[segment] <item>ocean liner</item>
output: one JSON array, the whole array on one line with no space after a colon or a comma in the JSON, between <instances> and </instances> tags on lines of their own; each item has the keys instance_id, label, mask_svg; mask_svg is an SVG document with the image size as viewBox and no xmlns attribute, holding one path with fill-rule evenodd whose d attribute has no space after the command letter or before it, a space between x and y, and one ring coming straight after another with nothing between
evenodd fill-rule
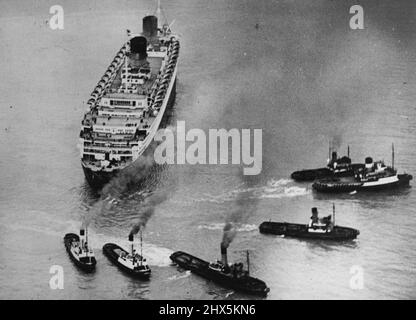
<instances>
[{"instance_id":1,"label":"ocean liner","mask_svg":"<svg viewBox=\"0 0 416 320\"><path fill-rule=\"evenodd\" d=\"M88 107L83 119L79 141L82 168L89 184L95 187L101 187L122 170L130 166L141 157L152 142L157 131L163 124L167 110L171 107L174 102L176 91L176 78L180 44L178 36L172 33L171 25L165 24L161 27L158 26L160 12L160 3L158 2L157 14L144 17L142 33L136 35L127 30L128 39L116 54L113 60L93 91L87 103Z\"/></svg>"}]
</instances>

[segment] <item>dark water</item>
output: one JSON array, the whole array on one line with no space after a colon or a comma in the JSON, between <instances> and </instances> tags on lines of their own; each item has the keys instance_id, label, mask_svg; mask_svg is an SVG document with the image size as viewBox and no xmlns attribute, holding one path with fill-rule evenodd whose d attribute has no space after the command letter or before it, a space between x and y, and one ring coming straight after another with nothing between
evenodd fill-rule
<instances>
[{"instance_id":1,"label":"dark water","mask_svg":"<svg viewBox=\"0 0 416 320\"><path fill-rule=\"evenodd\" d=\"M0 160L0 298L59 299L163 299L243 299L248 297L220 287L170 265L169 254L177 250L188 251L208 260L218 259L223 225L232 211L241 210L237 235L229 250L229 260L244 261L246 249L251 251L251 274L264 280L271 289L268 299L353 299L416 298L416 208L416 196L412 189L368 195L321 196L313 193L309 184L294 183L287 178L292 170L321 165L326 162L328 141L333 139L343 153L350 144L353 160L360 161L369 155L390 163L390 145L395 143L397 168L416 174L415 115L416 18L415 1L365 1L365 30L349 30L349 8L355 1L246 0L216 1L165 1L165 12L182 38L177 100L173 122L185 119L187 128L263 128L263 172L257 177L248 179L236 166L171 166L161 169L147 185L123 191L116 200L110 196L103 202L86 184L80 165L77 142L85 100L125 38L125 28L141 30L139 18L153 10L155 4L150 1L76 1L63 1L65 30L51 31L46 23L52 1L1 1L0 23L1 55L0 70L3 80L0 89L0 135L2 150ZM168 192L168 199L157 206L145 230L145 251L153 271L152 280L146 283L133 280L120 273L101 253L101 246L108 241L126 245L127 235L137 219L141 205L151 192ZM324 215L331 212L333 202L337 208L337 224L358 228L361 232L358 241L340 244L303 241L260 235L256 227L264 220L307 222L311 206L317 206ZM95 274L85 275L73 267L63 248L62 235L77 230L84 219L90 221L90 242L95 248L99 264ZM64 269L64 290L50 290L51 265L61 265ZM365 287L357 291L350 287L352 266L362 267Z\"/></svg>"}]
</instances>

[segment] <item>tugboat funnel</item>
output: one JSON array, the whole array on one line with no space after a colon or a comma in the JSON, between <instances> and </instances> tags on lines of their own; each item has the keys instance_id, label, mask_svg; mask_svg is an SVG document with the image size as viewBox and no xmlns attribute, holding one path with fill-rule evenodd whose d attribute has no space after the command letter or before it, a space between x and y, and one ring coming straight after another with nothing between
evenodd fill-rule
<instances>
[{"instance_id":1,"label":"tugboat funnel","mask_svg":"<svg viewBox=\"0 0 416 320\"><path fill-rule=\"evenodd\" d=\"M80 229L80 235L81 247L84 247L85 239L85 229Z\"/></svg>"},{"instance_id":2,"label":"tugboat funnel","mask_svg":"<svg viewBox=\"0 0 416 320\"><path fill-rule=\"evenodd\" d=\"M221 260L224 265L228 265L227 253L227 249L225 245L222 242L221 244Z\"/></svg>"},{"instance_id":3,"label":"tugboat funnel","mask_svg":"<svg viewBox=\"0 0 416 320\"><path fill-rule=\"evenodd\" d=\"M332 153L332 161L336 161L337 159L337 153L338 152L334 151Z\"/></svg>"},{"instance_id":4,"label":"tugboat funnel","mask_svg":"<svg viewBox=\"0 0 416 320\"><path fill-rule=\"evenodd\" d=\"M366 157L365 160L365 165L366 169L371 169L373 166L373 159L370 157Z\"/></svg>"},{"instance_id":5,"label":"tugboat funnel","mask_svg":"<svg viewBox=\"0 0 416 320\"><path fill-rule=\"evenodd\" d=\"M128 238L131 250L131 254L133 255L134 247L134 241L133 243L134 239L134 237L131 233Z\"/></svg>"}]
</instances>

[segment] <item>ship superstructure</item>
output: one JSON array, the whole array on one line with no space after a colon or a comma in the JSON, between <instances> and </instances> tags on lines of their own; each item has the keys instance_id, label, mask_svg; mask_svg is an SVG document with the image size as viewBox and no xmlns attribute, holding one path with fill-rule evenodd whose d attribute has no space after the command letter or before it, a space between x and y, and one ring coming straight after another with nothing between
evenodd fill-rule
<instances>
[{"instance_id":1,"label":"ship superstructure","mask_svg":"<svg viewBox=\"0 0 416 320\"><path fill-rule=\"evenodd\" d=\"M89 183L94 186L101 186L107 182L115 175L138 159L152 142L157 131L161 125L165 112L173 103L175 98L177 66L180 46L178 36L173 34L169 25L165 24L160 29L158 25L158 16L146 16L143 20L143 33L135 35L128 30L128 40L117 53L107 70L94 89L88 102L88 108L82 121L79 143L82 167Z\"/></svg>"}]
</instances>

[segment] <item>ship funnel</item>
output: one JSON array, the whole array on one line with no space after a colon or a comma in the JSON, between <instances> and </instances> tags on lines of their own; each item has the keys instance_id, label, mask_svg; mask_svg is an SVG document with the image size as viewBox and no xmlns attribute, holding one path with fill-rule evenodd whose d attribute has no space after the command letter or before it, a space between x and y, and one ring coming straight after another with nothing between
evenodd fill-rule
<instances>
[{"instance_id":1,"label":"ship funnel","mask_svg":"<svg viewBox=\"0 0 416 320\"><path fill-rule=\"evenodd\" d=\"M128 238L131 249L131 253L133 256L134 252L133 252L134 250L134 241L133 243L134 239L134 237L131 233Z\"/></svg>"},{"instance_id":2,"label":"ship funnel","mask_svg":"<svg viewBox=\"0 0 416 320\"><path fill-rule=\"evenodd\" d=\"M365 165L366 169L371 169L373 166L373 159L370 157L366 157L365 160Z\"/></svg>"},{"instance_id":3,"label":"ship funnel","mask_svg":"<svg viewBox=\"0 0 416 320\"><path fill-rule=\"evenodd\" d=\"M80 229L80 237L81 247L84 247L85 239L85 229Z\"/></svg>"},{"instance_id":4,"label":"ship funnel","mask_svg":"<svg viewBox=\"0 0 416 320\"><path fill-rule=\"evenodd\" d=\"M147 58L147 41L145 37L141 36L133 37L130 41L130 50L133 59L144 60Z\"/></svg>"},{"instance_id":5,"label":"ship funnel","mask_svg":"<svg viewBox=\"0 0 416 320\"><path fill-rule=\"evenodd\" d=\"M158 18L155 16L147 16L143 18L143 28L142 26L143 31L143 35L144 35L149 38L151 38L157 36L158 26Z\"/></svg>"},{"instance_id":6,"label":"ship funnel","mask_svg":"<svg viewBox=\"0 0 416 320\"><path fill-rule=\"evenodd\" d=\"M223 264L227 266L228 265L227 252L227 248L222 242L221 244L221 260Z\"/></svg>"},{"instance_id":7,"label":"ship funnel","mask_svg":"<svg viewBox=\"0 0 416 320\"><path fill-rule=\"evenodd\" d=\"M336 161L337 159L337 153L338 152L334 151L332 153L332 161Z\"/></svg>"}]
</instances>

